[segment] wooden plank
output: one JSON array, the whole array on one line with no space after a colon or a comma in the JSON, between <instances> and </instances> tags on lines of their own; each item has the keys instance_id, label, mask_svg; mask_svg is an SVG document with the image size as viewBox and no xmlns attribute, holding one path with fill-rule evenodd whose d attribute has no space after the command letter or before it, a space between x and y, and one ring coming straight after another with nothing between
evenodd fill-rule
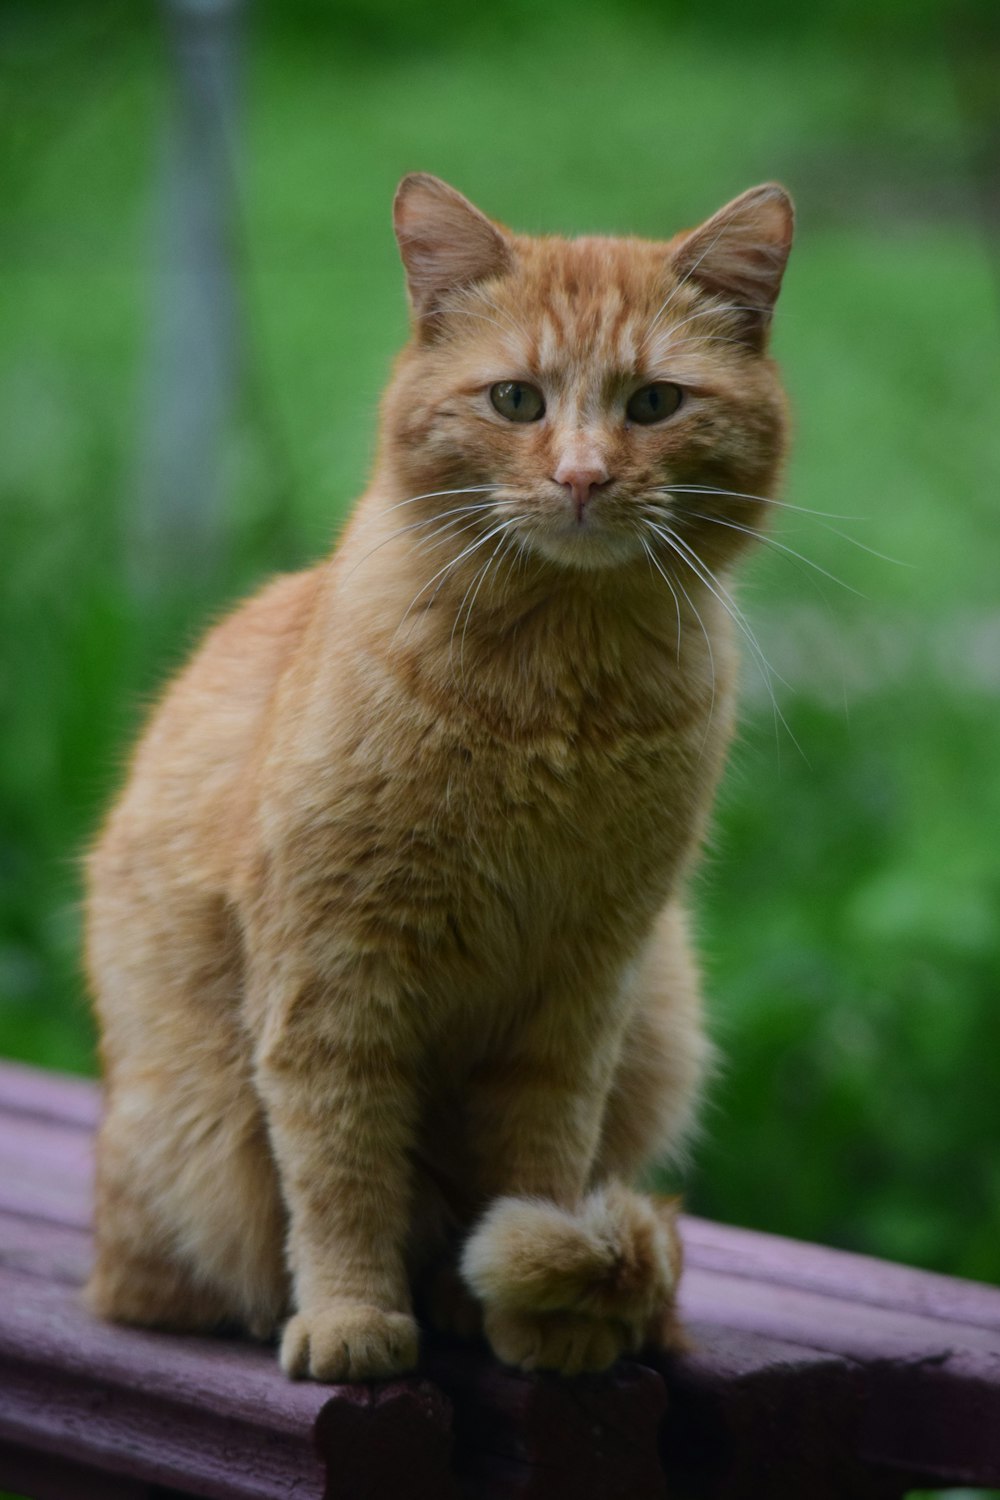
<instances>
[{"instance_id":1,"label":"wooden plank","mask_svg":"<svg viewBox=\"0 0 1000 1500\"><path fill-rule=\"evenodd\" d=\"M869 1257L685 1216L681 1221L688 1265L839 1296L855 1301L925 1313L1000 1330L1000 1289L888 1263ZM85 1222L80 1198L67 1182L61 1167L68 1162L84 1176L92 1170L88 1153L73 1146L72 1133L27 1123L27 1119L80 1128L93 1128L99 1113L98 1087L91 1081L12 1063L0 1063L0 1180L26 1166L37 1179L47 1179L52 1166L59 1188L66 1187L68 1222ZM22 1116L16 1128L16 1151L5 1151L4 1140L14 1138L15 1124L4 1115ZM39 1183L35 1190L50 1213L53 1194Z\"/></svg>"},{"instance_id":2,"label":"wooden plank","mask_svg":"<svg viewBox=\"0 0 1000 1500\"><path fill-rule=\"evenodd\" d=\"M430 1353L427 1366L430 1377L449 1395L455 1412L456 1464L461 1482L476 1500L665 1500L666 1485L659 1459L658 1436L667 1401L661 1376L646 1368L622 1362L605 1376L568 1379L545 1375L530 1375L501 1367L484 1350L458 1347Z\"/></svg>"},{"instance_id":3,"label":"wooden plank","mask_svg":"<svg viewBox=\"0 0 1000 1500\"><path fill-rule=\"evenodd\" d=\"M31 1496L31 1500L170 1500L161 1488L156 1495L148 1483L122 1476L117 1476L66 1460L57 1456L15 1446L1 1445L0 1450L0 1486L3 1490Z\"/></svg>"},{"instance_id":4,"label":"wooden plank","mask_svg":"<svg viewBox=\"0 0 1000 1500\"><path fill-rule=\"evenodd\" d=\"M661 1456L671 1494L701 1500L849 1500L899 1500L909 1486L908 1477L882 1469L874 1470L859 1449L857 1435L866 1397L866 1372L850 1361L831 1353L735 1330L698 1323L691 1328L698 1347L691 1354L654 1361L666 1380L670 1402L661 1434Z\"/></svg>"},{"instance_id":5,"label":"wooden plank","mask_svg":"<svg viewBox=\"0 0 1000 1500\"><path fill-rule=\"evenodd\" d=\"M336 1387L289 1382L279 1369L273 1350L230 1340L180 1337L111 1327L90 1318L74 1289L0 1270L0 1442L40 1451L113 1474L173 1487L208 1500L309 1500L395 1500L411 1492L415 1500L447 1500L454 1494L450 1471L450 1407L442 1393L423 1381L399 1382L380 1387Z\"/></svg>"},{"instance_id":6,"label":"wooden plank","mask_svg":"<svg viewBox=\"0 0 1000 1500\"><path fill-rule=\"evenodd\" d=\"M325 1387L330 1396L316 1420L317 1449L325 1456L328 1477L324 1500L427 1500L458 1500L459 1492L453 1473L452 1408L446 1396L426 1379L410 1379L375 1386Z\"/></svg>"},{"instance_id":7,"label":"wooden plank","mask_svg":"<svg viewBox=\"0 0 1000 1500\"><path fill-rule=\"evenodd\" d=\"M96 1126L100 1110L99 1088L93 1081L62 1073L57 1073L20 1063L1 1061L0 1066L0 1111L73 1125L91 1130Z\"/></svg>"},{"instance_id":8,"label":"wooden plank","mask_svg":"<svg viewBox=\"0 0 1000 1500\"><path fill-rule=\"evenodd\" d=\"M92 1238L88 1230L0 1211L0 1268L74 1286L81 1285L89 1273L92 1255Z\"/></svg>"},{"instance_id":9,"label":"wooden plank","mask_svg":"<svg viewBox=\"0 0 1000 1500\"><path fill-rule=\"evenodd\" d=\"M0 1117L0 1210L83 1227L90 1222L93 1191L93 1146L90 1131L26 1115Z\"/></svg>"},{"instance_id":10,"label":"wooden plank","mask_svg":"<svg viewBox=\"0 0 1000 1500\"><path fill-rule=\"evenodd\" d=\"M687 1265L847 1298L852 1301L902 1309L1000 1330L1000 1288L885 1262L869 1256L798 1242L779 1236L683 1216L681 1223Z\"/></svg>"},{"instance_id":11,"label":"wooden plank","mask_svg":"<svg viewBox=\"0 0 1000 1500\"><path fill-rule=\"evenodd\" d=\"M687 1271L681 1294L682 1307L699 1340L699 1350L667 1376L669 1382L687 1379L691 1370L708 1371L720 1337L768 1338L803 1354L807 1362L839 1360L852 1375L845 1388L856 1405L855 1420L840 1448L885 1471L922 1475L927 1484L1000 1484L1000 1336L994 1331L902 1311L877 1307L694 1268ZM787 1416L796 1411L811 1383L793 1363L790 1370L756 1373L765 1391L777 1391L780 1382ZM730 1379L726 1399L730 1414L738 1413L746 1392ZM696 1380L697 1403L706 1399Z\"/></svg>"},{"instance_id":12,"label":"wooden plank","mask_svg":"<svg viewBox=\"0 0 1000 1500\"><path fill-rule=\"evenodd\" d=\"M900 1361L947 1363L953 1373L996 1381L998 1406L998 1440L1000 1444L1000 1332L904 1310L877 1306L766 1282L750 1282L747 1278L692 1267L687 1270L681 1284L680 1303L683 1314L692 1320L756 1332L793 1344L817 1347L861 1362Z\"/></svg>"},{"instance_id":13,"label":"wooden plank","mask_svg":"<svg viewBox=\"0 0 1000 1500\"><path fill-rule=\"evenodd\" d=\"M834 1353L723 1326L695 1322L696 1351L682 1358L655 1362L667 1384L670 1400L660 1448L667 1477L681 1494L727 1500L846 1500L850 1497L899 1497L914 1489L1000 1485L995 1383L957 1377L947 1363L876 1360L866 1364Z\"/></svg>"},{"instance_id":14,"label":"wooden plank","mask_svg":"<svg viewBox=\"0 0 1000 1500\"><path fill-rule=\"evenodd\" d=\"M700 1341L695 1353L661 1366L672 1393L664 1461L684 1493L737 1497L810 1496L812 1500L894 1495L917 1474L929 1483L1000 1484L1000 1291L760 1233L684 1220L687 1257L681 1304ZM371 1389L290 1385L278 1371L273 1351L219 1340L180 1339L110 1328L87 1320L72 1287L87 1270L91 1133L99 1108L94 1084L0 1064L0 1368L12 1374L0 1391L0 1432L19 1442L44 1415L46 1445L72 1462L104 1462L125 1433L128 1463L138 1454L164 1459L160 1481L182 1487L202 1472L199 1444L211 1446L215 1430L270 1475L275 1464L315 1485L313 1441L322 1439L332 1464L329 1496L400 1496L419 1483L430 1500L447 1495L448 1401L439 1390L418 1381ZM630 1500L663 1493L648 1455L660 1385L622 1387L552 1381L501 1370L481 1353L432 1354L433 1369L456 1407L459 1465L468 1494L482 1500L574 1494L574 1500L615 1496L616 1475L627 1474ZM264 1494L242 1470L230 1481L206 1461L211 1487L191 1493L226 1496ZM376 1437L406 1430L414 1467L400 1479L392 1442L376 1462ZM157 1446L161 1426L167 1457Z\"/></svg>"},{"instance_id":15,"label":"wooden plank","mask_svg":"<svg viewBox=\"0 0 1000 1500\"><path fill-rule=\"evenodd\" d=\"M1000 1428L996 1380L957 1376L951 1361L906 1364L889 1362L867 1366L863 1412L856 1438L858 1452L869 1462L911 1473L919 1478L910 1488L1000 1487Z\"/></svg>"},{"instance_id":16,"label":"wooden plank","mask_svg":"<svg viewBox=\"0 0 1000 1500\"><path fill-rule=\"evenodd\" d=\"M657 1429L665 1402L662 1381L647 1371L617 1371L610 1381L559 1382L502 1371L485 1351L462 1351L454 1355L432 1354L427 1366L450 1393L463 1395L459 1424L460 1471L478 1499L571 1495L574 1500L612 1500L620 1494L634 1500L661 1500L664 1485L657 1454ZM413 1382L401 1382L395 1389L391 1444L370 1442L371 1412L351 1394L339 1393L318 1416L317 1437L343 1481L344 1455L368 1451L363 1480L373 1495L427 1495L428 1500L439 1500L447 1453L430 1460L434 1433L438 1448L448 1449L449 1422L428 1414L426 1394L415 1401ZM90 1242L86 1231L0 1214L0 1267L67 1285L70 1296L89 1259ZM79 1306L69 1314L77 1319L81 1346L89 1349L101 1383L106 1369L106 1353L94 1348L91 1326ZM117 1428L133 1435L137 1418L117 1397L111 1403ZM174 1343L155 1334L142 1363L147 1379L162 1352ZM282 1381L272 1351L264 1351L275 1380ZM35 1382L30 1382L22 1400L30 1406ZM423 1453L424 1489L416 1487ZM552 1491L553 1471L562 1475L557 1491ZM346 1494L366 1494L359 1481ZM377 1413L385 1432L387 1414ZM199 1341L179 1340L182 1349ZM376 1400L386 1400L383 1387Z\"/></svg>"}]
</instances>

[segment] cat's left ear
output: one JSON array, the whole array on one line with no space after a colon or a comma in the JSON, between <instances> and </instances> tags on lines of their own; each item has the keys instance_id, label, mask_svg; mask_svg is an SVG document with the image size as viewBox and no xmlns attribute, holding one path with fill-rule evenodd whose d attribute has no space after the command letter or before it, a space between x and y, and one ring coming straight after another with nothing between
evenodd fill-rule
<instances>
[{"instance_id":1,"label":"cat's left ear","mask_svg":"<svg viewBox=\"0 0 1000 1500\"><path fill-rule=\"evenodd\" d=\"M742 312L741 331L746 342L759 350L765 346L773 308L779 292L793 236L795 210L787 193L778 184L763 184L742 194L672 246L670 258L673 270L683 279L689 279Z\"/></svg>"},{"instance_id":2,"label":"cat's left ear","mask_svg":"<svg viewBox=\"0 0 1000 1500\"><path fill-rule=\"evenodd\" d=\"M456 190L431 174L413 173L402 179L394 200L394 225L415 316L425 327L439 311L446 294L504 273L512 265L513 249L504 232Z\"/></svg>"}]
</instances>

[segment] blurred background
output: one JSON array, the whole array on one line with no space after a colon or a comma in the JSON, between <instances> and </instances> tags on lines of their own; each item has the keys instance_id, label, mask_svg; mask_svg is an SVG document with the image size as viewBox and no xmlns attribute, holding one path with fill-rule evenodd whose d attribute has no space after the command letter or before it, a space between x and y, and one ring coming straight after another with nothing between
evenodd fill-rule
<instances>
[{"instance_id":1,"label":"blurred background","mask_svg":"<svg viewBox=\"0 0 1000 1500\"><path fill-rule=\"evenodd\" d=\"M697 896L714 1031L724 1057L685 1194L698 1213L1000 1282L1000 495L1000 129L998 53L989 13L926 0L845 6L649 4L649 0L506 0L498 6L442 0L425 12L402 0L141 5L2 0L0 123L0 1054L92 1073L93 1037L78 969L78 867L146 704L213 615L270 572L321 556L364 483L373 450L376 402L407 323L389 204L403 171L427 169L453 182L490 213L525 231L674 233L757 181L780 178L797 198L800 226L774 332L797 420L785 499L847 520L781 513L777 548L761 549L743 576L740 598L771 664L783 725L747 652L743 716Z\"/></svg>"}]
</instances>

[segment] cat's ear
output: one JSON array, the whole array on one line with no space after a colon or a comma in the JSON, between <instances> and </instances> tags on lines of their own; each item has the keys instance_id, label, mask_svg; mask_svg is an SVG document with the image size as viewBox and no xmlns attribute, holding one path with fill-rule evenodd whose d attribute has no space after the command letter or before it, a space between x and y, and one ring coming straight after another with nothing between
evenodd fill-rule
<instances>
[{"instance_id":1,"label":"cat's ear","mask_svg":"<svg viewBox=\"0 0 1000 1500\"><path fill-rule=\"evenodd\" d=\"M447 294L503 273L512 264L512 246L505 233L456 190L432 175L417 172L404 177L394 199L394 226L416 320L424 324L434 317Z\"/></svg>"},{"instance_id":2,"label":"cat's ear","mask_svg":"<svg viewBox=\"0 0 1000 1500\"><path fill-rule=\"evenodd\" d=\"M742 312L741 329L746 342L757 349L765 347L773 307L779 292L793 236L795 210L787 193L778 184L766 184L747 190L696 229L687 233L672 245L670 258L673 270L684 279L689 279Z\"/></svg>"}]
</instances>

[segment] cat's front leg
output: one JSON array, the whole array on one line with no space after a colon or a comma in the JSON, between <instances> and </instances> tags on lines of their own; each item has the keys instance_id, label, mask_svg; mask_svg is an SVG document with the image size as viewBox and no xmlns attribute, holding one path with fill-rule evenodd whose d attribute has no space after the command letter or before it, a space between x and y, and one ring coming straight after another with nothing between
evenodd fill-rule
<instances>
[{"instance_id":1,"label":"cat's front leg","mask_svg":"<svg viewBox=\"0 0 1000 1500\"><path fill-rule=\"evenodd\" d=\"M485 1068L475 1085L471 1108L482 1192L490 1205L466 1243L462 1259L462 1278L483 1305L485 1332L498 1358L521 1367L555 1369L569 1374L606 1369L621 1353L638 1348L652 1313L670 1294L673 1277L669 1231L647 1200L616 1183L588 1191L625 1019L616 1012L614 994L607 1000L541 1012L514 1054Z\"/></svg>"},{"instance_id":2,"label":"cat's front leg","mask_svg":"<svg viewBox=\"0 0 1000 1500\"><path fill-rule=\"evenodd\" d=\"M410 1210L410 1151L414 1126L416 1069L405 1029L397 987L380 966L360 957L327 968L323 977L288 965L265 999L267 1015L257 1053L257 1085L265 1105L289 1219L288 1256L292 1274L295 1311L284 1331L280 1359L288 1375L334 1381L385 1378L415 1367L418 1350L417 1325L412 1315L404 1252Z\"/></svg>"}]
</instances>

